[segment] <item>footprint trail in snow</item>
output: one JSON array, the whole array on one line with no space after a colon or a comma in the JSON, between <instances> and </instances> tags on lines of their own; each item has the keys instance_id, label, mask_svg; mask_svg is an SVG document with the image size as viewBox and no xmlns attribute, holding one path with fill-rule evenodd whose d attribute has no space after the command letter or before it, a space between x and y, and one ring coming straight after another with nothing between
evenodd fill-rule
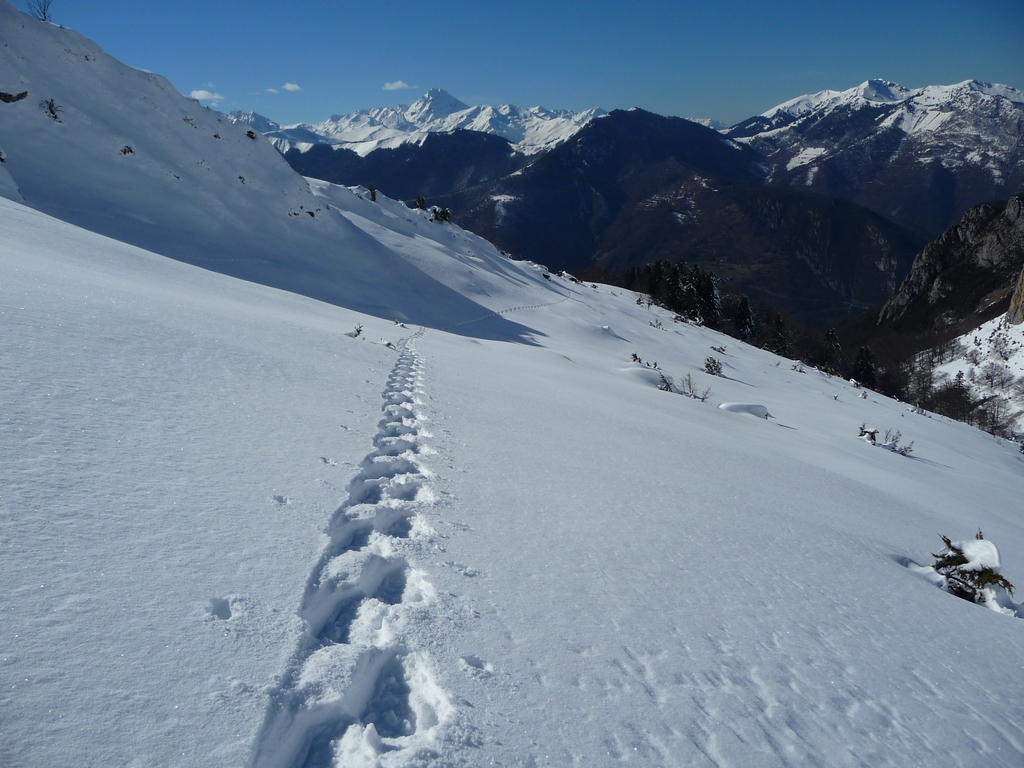
<instances>
[{"instance_id":1,"label":"footprint trail in snow","mask_svg":"<svg viewBox=\"0 0 1024 768\"><path fill-rule=\"evenodd\" d=\"M271 694L268 709L253 752L251 768L316 768L338 764L376 765L386 753L388 765L399 765L418 756L432 738L433 729L448 718L453 708L433 676L431 659L403 643L403 630L415 612L427 610L435 594L424 573L410 565L417 535L431 530L418 513L435 499L428 482L431 472L420 462L426 448L416 394L421 363L409 342L422 334L423 330L398 344L399 355L383 394L383 414L370 451L348 488L348 498L333 515L327 530L329 541L308 580L298 614L305 626L299 645Z\"/></svg>"}]
</instances>

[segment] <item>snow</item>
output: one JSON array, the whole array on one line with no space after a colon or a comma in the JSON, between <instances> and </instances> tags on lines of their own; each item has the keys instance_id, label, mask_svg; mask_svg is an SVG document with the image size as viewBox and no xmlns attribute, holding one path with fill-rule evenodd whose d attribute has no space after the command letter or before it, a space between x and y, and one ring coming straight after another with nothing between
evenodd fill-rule
<instances>
[{"instance_id":1,"label":"snow","mask_svg":"<svg viewBox=\"0 0 1024 768\"><path fill-rule=\"evenodd\" d=\"M959 569L964 570L980 570L988 568L998 571L1000 567L998 550L992 542L985 540L972 540L954 542L954 545L961 549L968 562Z\"/></svg>"},{"instance_id":2,"label":"snow","mask_svg":"<svg viewBox=\"0 0 1024 768\"><path fill-rule=\"evenodd\" d=\"M469 130L489 133L505 138L524 154L536 154L564 142L591 120L606 113L596 108L581 112L550 110L540 107L523 108L511 105L469 107L441 88L433 88L411 105L363 110L346 115L334 115L322 123L281 126L253 113L234 112L229 115L230 119L252 125L267 125L265 132L282 153L292 146L304 152L311 146L324 143L353 150L362 157L379 148L394 148L407 143L421 143L430 133Z\"/></svg>"},{"instance_id":3,"label":"snow","mask_svg":"<svg viewBox=\"0 0 1024 768\"><path fill-rule=\"evenodd\" d=\"M839 106L850 105L857 107L869 104L891 103L905 100L913 95L913 91L886 80L869 80L853 88L844 91L826 90L797 97L781 104L763 113L762 117L771 118L782 113L795 117L832 110Z\"/></svg>"},{"instance_id":4,"label":"snow","mask_svg":"<svg viewBox=\"0 0 1024 768\"><path fill-rule=\"evenodd\" d=\"M936 379L940 382L948 382L962 372L975 400L996 395L1011 398L1015 396L1014 381L1024 379L1024 325L1011 325L1003 315L991 320L951 342L955 352L950 359L936 368ZM1012 420L1016 433L1024 433L1024 412ZM994 369L1002 374L994 377L985 374Z\"/></svg>"},{"instance_id":5,"label":"snow","mask_svg":"<svg viewBox=\"0 0 1024 768\"><path fill-rule=\"evenodd\" d=\"M727 130L729 126L719 120L707 118L686 118L686 119L717 131L723 131Z\"/></svg>"},{"instance_id":6,"label":"snow","mask_svg":"<svg viewBox=\"0 0 1024 768\"><path fill-rule=\"evenodd\" d=\"M70 32L32 21L0 2L0 22L19 74L63 100L69 133L37 110L0 113L11 173L29 204L0 199L0 764L17 766L140 765L178 766L661 765L1019 765L1024 757L1024 692L1012 672L1024 666L1018 619L954 598L917 573L940 533L966 540L979 526L999 546L1006 578L1020 583L1024 560L1023 460L1015 445L904 405L730 339L721 377L705 374L702 362L723 337L640 305L634 292L549 276L536 264L509 261L481 239L382 196L290 176L268 144L228 125L235 149L182 179L187 195L160 181L168 168L184 168L218 116L183 104L153 76L117 87L122 71L97 53L106 74L90 80L82 57L47 80L38 68L88 44ZM153 253L177 237L241 260L250 246L288 266L258 284ZM899 430L916 445L911 457L869 449L856 435L864 422ZM227 233L211 226L189 197L220 194ZM706 402L657 389L662 376L713 390ZM148 175L104 152L130 141L147 161ZM282 289L329 279L330 303ZM286 217L282 191L294 191L317 216ZM232 196L238 172L261 182L265 195ZM157 133L145 97L162 104ZM137 97L117 114L114 101Z\"/></svg>"},{"instance_id":7,"label":"snow","mask_svg":"<svg viewBox=\"0 0 1024 768\"><path fill-rule=\"evenodd\" d=\"M723 410L735 413L745 413L761 419L768 419L771 415L764 405L747 403L724 402L717 406Z\"/></svg>"},{"instance_id":8,"label":"snow","mask_svg":"<svg viewBox=\"0 0 1024 768\"><path fill-rule=\"evenodd\" d=\"M262 137L181 95L164 78L125 66L71 30L37 22L0 2L0 24L7 44L0 49L0 90L29 92L28 98L0 108L0 128L6 160L0 167L0 189L41 211L127 243L210 269L350 307L379 317L446 326L487 315L490 309L441 283L423 292L425 259L412 263L360 228L361 215L381 214L350 190L336 190L330 200L313 190ZM401 219L404 239L445 234L433 249L447 266L446 247L469 241L411 211ZM443 281L448 275L460 285L472 274L486 283L487 264L504 262L496 248L475 238L480 257L456 273L446 266L431 271ZM50 118L39 106L44 97L60 105L60 123Z\"/></svg>"},{"instance_id":9,"label":"snow","mask_svg":"<svg viewBox=\"0 0 1024 768\"><path fill-rule=\"evenodd\" d=\"M906 764L926 756L1006 766L1020 763L1021 689L1003 672L1023 664L1016 621L953 598L899 563L926 562L937 529L967 537L978 525L1003 548L1008 578L1018 581L1024 529L1014 511L1024 486L1016 447L945 419L931 418L817 372L796 373L773 356L730 340L723 377L706 376L700 366L719 335L636 305L634 293L552 279L566 299L551 304L538 286L532 308L509 304L506 313L531 330L526 344L414 329L180 264L72 227L11 202L3 202L3 412L3 659L4 761L13 765L151 762L155 764L286 765L319 722L336 745L314 739L315 753L369 765L415 765L436 753L442 763L683 764L713 757L721 764ZM863 449L855 429L863 422L897 426L917 443L914 458ZM690 372L725 408L656 390L656 371L627 361L636 350L677 381ZM534 269L527 263L507 262L509 281Z\"/></svg>"},{"instance_id":10,"label":"snow","mask_svg":"<svg viewBox=\"0 0 1024 768\"><path fill-rule=\"evenodd\" d=\"M1018 105L1024 104L1024 92L1008 86L969 80L953 85L928 86L916 89L909 89L893 82L882 80L870 80L853 88L842 91L827 90L794 98L762 113L772 127L756 135L767 138L789 133L792 120L818 119L840 108L859 109L867 107L892 106L897 108L885 114L879 128L896 127L908 134L933 133L941 130L944 126L956 130L961 122L982 105L981 113L984 118L1000 101Z\"/></svg>"},{"instance_id":11,"label":"snow","mask_svg":"<svg viewBox=\"0 0 1024 768\"><path fill-rule=\"evenodd\" d=\"M811 147L803 149L787 162L786 170L788 171L794 168L802 166L812 162L823 155L827 154L828 150L824 148Z\"/></svg>"}]
</instances>

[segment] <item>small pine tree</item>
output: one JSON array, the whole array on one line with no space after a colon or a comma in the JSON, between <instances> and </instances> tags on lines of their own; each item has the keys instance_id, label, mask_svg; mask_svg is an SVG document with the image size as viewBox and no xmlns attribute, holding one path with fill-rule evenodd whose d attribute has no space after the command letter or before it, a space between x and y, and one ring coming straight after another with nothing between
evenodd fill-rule
<instances>
[{"instance_id":1,"label":"small pine tree","mask_svg":"<svg viewBox=\"0 0 1024 768\"><path fill-rule=\"evenodd\" d=\"M833 326L826 331L823 338L825 359L824 366L826 372L835 375L841 371L843 355L841 346L836 329Z\"/></svg>"},{"instance_id":2,"label":"small pine tree","mask_svg":"<svg viewBox=\"0 0 1024 768\"><path fill-rule=\"evenodd\" d=\"M1013 585L994 568L971 563L966 556L963 548L956 545L947 537L939 534L945 546L938 554L933 553L934 560L933 569L945 578L947 591L963 599L980 604L987 604L986 591L994 587L1000 587L1012 595L1014 590ZM980 528L974 539L980 541L985 539Z\"/></svg>"},{"instance_id":3,"label":"small pine tree","mask_svg":"<svg viewBox=\"0 0 1024 768\"><path fill-rule=\"evenodd\" d=\"M868 346L862 346L858 350L854 363L852 374L853 378L866 387L873 389L876 385L876 369L872 352Z\"/></svg>"},{"instance_id":4,"label":"small pine tree","mask_svg":"<svg viewBox=\"0 0 1024 768\"><path fill-rule=\"evenodd\" d=\"M773 314L771 322L771 332L766 346L768 350L776 354L787 358L791 352L791 335L781 314L777 313Z\"/></svg>"},{"instance_id":5,"label":"small pine tree","mask_svg":"<svg viewBox=\"0 0 1024 768\"><path fill-rule=\"evenodd\" d=\"M747 339L754 333L755 327L753 314L748 297L742 293L735 314L734 322L739 339Z\"/></svg>"},{"instance_id":6,"label":"small pine tree","mask_svg":"<svg viewBox=\"0 0 1024 768\"><path fill-rule=\"evenodd\" d=\"M422 195L418 195L415 199L415 207L420 210L426 210L427 206L426 199Z\"/></svg>"}]
</instances>

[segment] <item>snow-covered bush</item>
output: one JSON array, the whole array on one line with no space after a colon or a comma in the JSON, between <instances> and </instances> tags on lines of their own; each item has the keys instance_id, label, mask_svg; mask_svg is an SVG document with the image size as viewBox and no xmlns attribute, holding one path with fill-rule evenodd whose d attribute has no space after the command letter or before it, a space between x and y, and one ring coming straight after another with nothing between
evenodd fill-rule
<instances>
[{"instance_id":1,"label":"snow-covered bush","mask_svg":"<svg viewBox=\"0 0 1024 768\"><path fill-rule=\"evenodd\" d=\"M878 441L878 434L880 430L876 428L868 428L862 423L859 428L859 437L872 444L886 449L904 456L908 456L913 450L914 441L901 446L902 433L896 430L887 429L881 442Z\"/></svg>"},{"instance_id":2,"label":"snow-covered bush","mask_svg":"<svg viewBox=\"0 0 1024 768\"><path fill-rule=\"evenodd\" d=\"M711 375L718 376L722 374L723 367L721 361L720 361L712 356L708 356L704 363L704 368L705 372Z\"/></svg>"},{"instance_id":3,"label":"snow-covered bush","mask_svg":"<svg viewBox=\"0 0 1024 768\"><path fill-rule=\"evenodd\" d=\"M1001 567L998 550L993 543L984 539L980 529L973 540L953 542L947 537L940 534L945 547L938 553L932 553L936 560L931 567L943 580L942 587L956 596L1004 613L1017 613L1005 594L1013 595L1014 586L999 573Z\"/></svg>"}]
</instances>

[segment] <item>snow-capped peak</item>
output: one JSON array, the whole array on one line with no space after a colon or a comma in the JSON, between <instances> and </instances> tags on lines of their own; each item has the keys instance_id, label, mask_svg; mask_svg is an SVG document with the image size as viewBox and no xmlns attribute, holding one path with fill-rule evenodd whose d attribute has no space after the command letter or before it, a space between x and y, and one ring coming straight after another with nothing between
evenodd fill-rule
<instances>
[{"instance_id":1,"label":"snow-capped peak","mask_svg":"<svg viewBox=\"0 0 1024 768\"><path fill-rule=\"evenodd\" d=\"M718 120L709 118L692 118L685 118L691 122L694 122L717 131L722 131L727 130L728 126L724 123Z\"/></svg>"},{"instance_id":2,"label":"snow-capped peak","mask_svg":"<svg viewBox=\"0 0 1024 768\"><path fill-rule=\"evenodd\" d=\"M766 118L772 118L781 115L787 115L791 117L798 117L825 109L830 110L841 105L864 106L868 104L891 103L902 101L913 95L913 91L891 81L880 79L870 79L853 88L841 91L825 90L800 96L776 106L761 115Z\"/></svg>"},{"instance_id":3,"label":"snow-capped peak","mask_svg":"<svg viewBox=\"0 0 1024 768\"><path fill-rule=\"evenodd\" d=\"M881 79L870 79L853 90L864 100L870 102L890 103L904 100L912 94L910 90L894 82Z\"/></svg>"},{"instance_id":4,"label":"snow-capped peak","mask_svg":"<svg viewBox=\"0 0 1024 768\"><path fill-rule=\"evenodd\" d=\"M280 124L252 111L235 110L225 115L231 122L245 124L262 133L266 133L281 128Z\"/></svg>"},{"instance_id":5,"label":"snow-capped peak","mask_svg":"<svg viewBox=\"0 0 1024 768\"><path fill-rule=\"evenodd\" d=\"M424 125L435 120L440 120L448 117L454 113L470 109L467 105L456 98L442 88L432 88L422 97L411 105L405 112L405 117L409 122L419 125Z\"/></svg>"},{"instance_id":6,"label":"snow-capped peak","mask_svg":"<svg viewBox=\"0 0 1024 768\"><path fill-rule=\"evenodd\" d=\"M1012 102L1024 104L1024 92L1010 86L971 80L952 85L935 85L911 89L891 81L880 79L870 79L855 87L843 91L827 90L794 98L762 113L762 117L774 121L785 118L799 118L812 113L825 114L843 106L857 109L867 106L875 107L906 102L916 107L930 107L958 102L975 94L1006 99Z\"/></svg>"}]
</instances>

